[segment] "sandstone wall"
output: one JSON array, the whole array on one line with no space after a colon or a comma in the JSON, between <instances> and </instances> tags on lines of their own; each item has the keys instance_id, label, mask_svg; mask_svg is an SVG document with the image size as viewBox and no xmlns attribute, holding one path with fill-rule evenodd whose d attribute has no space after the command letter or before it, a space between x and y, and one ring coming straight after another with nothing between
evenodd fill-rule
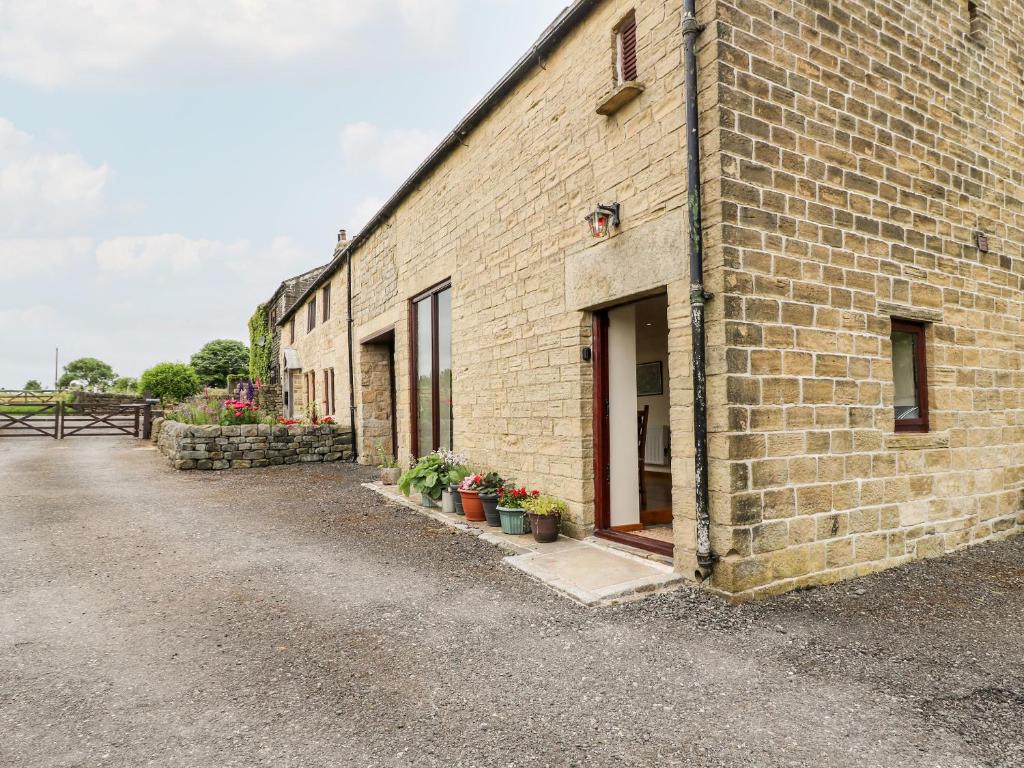
<instances>
[{"instance_id":1,"label":"sandstone wall","mask_svg":"<svg viewBox=\"0 0 1024 768\"><path fill-rule=\"evenodd\" d=\"M715 379L711 413L719 433L713 440L715 548L725 556L714 582L726 591L761 594L860 574L998 536L1023 524L1021 493L1024 482L1024 327L1024 170L1024 16L1017 0L978 0L981 18L971 22L967 3L956 0L765 0L749 3L718 1L717 22L705 32L719 41L722 278L718 286L725 315L726 376ZM890 335L892 317L926 321L931 430L924 434L895 434ZM990 252L980 251L974 232L988 233Z\"/></svg>"},{"instance_id":2,"label":"sandstone wall","mask_svg":"<svg viewBox=\"0 0 1024 768\"><path fill-rule=\"evenodd\" d=\"M248 468L299 463L346 460L351 459L352 439L348 429L335 425L310 426L256 425L226 426L189 425L158 419L154 421L153 438L158 448L171 462L176 470L219 470Z\"/></svg>"}]
</instances>

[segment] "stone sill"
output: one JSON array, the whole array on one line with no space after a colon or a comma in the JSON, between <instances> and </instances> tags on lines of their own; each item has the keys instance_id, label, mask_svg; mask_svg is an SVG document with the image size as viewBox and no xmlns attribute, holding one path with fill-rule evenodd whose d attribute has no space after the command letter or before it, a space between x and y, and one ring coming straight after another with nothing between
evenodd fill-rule
<instances>
[{"instance_id":1,"label":"stone sill","mask_svg":"<svg viewBox=\"0 0 1024 768\"><path fill-rule=\"evenodd\" d=\"M887 436L885 442L886 449L893 450L916 450L948 448L950 440L947 432L932 432L926 433L907 432L903 433L895 433Z\"/></svg>"},{"instance_id":2,"label":"stone sill","mask_svg":"<svg viewBox=\"0 0 1024 768\"><path fill-rule=\"evenodd\" d=\"M644 85L638 81L629 81L623 83L606 96L597 108L597 113L606 116L611 116L624 106L637 98L644 90Z\"/></svg>"}]
</instances>

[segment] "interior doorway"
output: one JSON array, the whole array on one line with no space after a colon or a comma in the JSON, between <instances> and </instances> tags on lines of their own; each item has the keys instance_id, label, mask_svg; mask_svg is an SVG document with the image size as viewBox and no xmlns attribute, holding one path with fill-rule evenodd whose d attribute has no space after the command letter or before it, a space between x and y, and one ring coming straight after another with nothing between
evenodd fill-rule
<instances>
[{"instance_id":1,"label":"interior doorway","mask_svg":"<svg viewBox=\"0 0 1024 768\"><path fill-rule=\"evenodd\" d=\"M596 535L667 555L673 553L670 403L668 356L667 294L659 295L594 313L594 354L595 376L594 399Z\"/></svg>"}]
</instances>

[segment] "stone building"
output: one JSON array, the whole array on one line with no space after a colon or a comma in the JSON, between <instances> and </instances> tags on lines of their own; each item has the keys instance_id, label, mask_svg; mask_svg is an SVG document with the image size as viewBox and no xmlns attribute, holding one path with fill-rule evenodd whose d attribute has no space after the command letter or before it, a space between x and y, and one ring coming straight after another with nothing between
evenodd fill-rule
<instances>
[{"instance_id":1,"label":"stone building","mask_svg":"<svg viewBox=\"0 0 1024 768\"><path fill-rule=\"evenodd\" d=\"M322 265L302 274L284 280L266 303L270 332L271 354L270 375L261 392L261 398L265 407L283 412L289 404L285 401L282 383L283 379L282 328L279 321L320 274L326 268ZM339 237L339 242L345 238L342 233Z\"/></svg>"},{"instance_id":2,"label":"stone building","mask_svg":"<svg viewBox=\"0 0 1024 768\"><path fill-rule=\"evenodd\" d=\"M565 534L603 537L672 557L679 570L741 599L859 575L1021 530L1024 463L1022 290L1024 231L1024 21L1017 0L707 0L697 3L696 24L687 20L683 0L580 0L567 9L279 319L287 330L281 359L295 353L302 366L290 376L295 400L353 420L362 461L384 444L403 458L453 444L476 464L568 500ZM701 558L700 479L707 468L712 558ZM688 169L687 107L696 96L700 163ZM704 290L691 291L690 249L702 242ZM696 39L696 90L684 88L687 37ZM704 434L693 381L706 389L707 462L699 449ZM688 172L700 166L702 201L688 189ZM692 329L706 333L706 361L693 351ZM687 226L691 209L702 227Z\"/></svg>"}]
</instances>

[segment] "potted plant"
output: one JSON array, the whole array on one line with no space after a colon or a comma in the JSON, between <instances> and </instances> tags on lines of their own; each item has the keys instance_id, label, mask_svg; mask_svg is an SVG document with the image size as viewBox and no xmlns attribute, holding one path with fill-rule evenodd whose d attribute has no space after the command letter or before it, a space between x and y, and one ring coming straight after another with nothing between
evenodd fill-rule
<instances>
[{"instance_id":1,"label":"potted plant","mask_svg":"<svg viewBox=\"0 0 1024 768\"><path fill-rule=\"evenodd\" d=\"M412 489L420 493L423 506L430 507L438 507L437 503L441 498L443 488L447 486L447 476L443 469L440 457L435 454L431 454L420 459L399 478L399 488L404 495L409 496Z\"/></svg>"},{"instance_id":2,"label":"potted plant","mask_svg":"<svg viewBox=\"0 0 1024 768\"><path fill-rule=\"evenodd\" d=\"M461 516L465 515L462 498L459 492L459 483L454 482L449 485L448 489L454 501L455 513Z\"/></svg>"},{"instance_id":3,"label":"potted plant","mask_svg":"<svg viewBox=\"0 0 1024 768\"><path fill-rule=\"evenodd\" d=\"M478 490L479 497L484 513L487 524L492 527L500 527L500 516L497 510L499 499L499 488L504 484L504 480L495 472L490 472L483 477Z\"/></svg>"},{"instance_id":4,"label":"potted plant","mask_svg":"<svg viewBox=\"0 0 1024 768\"><path fill-rule=\"evenodd\" d=\"M550 496L538 495L527 499L523 502L523 506L530 518L530 524L535 540L539 543L548 543L556 541L558 537L560 521L563 514L567 513L568 508L565 502Z\"/></svg>"},{"instance_id":5,"label":"potted plant","mask_svg":"<svg viewBox=\"0 0 1024 768\"><path fill-rule=\"evenodd\" d=\"M460 497L457 492L453 492L452 487L455 486L470 473L466 463L467 459L464 455L444 449L440 449L435 453L441 458L441 471L445 477L445 484L442 489L441 506L443 512L453 514L457 513L456 499Z\"/></svg>"},{"instance_id":6,"label":"potted plant","mask_svg":"<svg viewBox=\"0 0 1024 768\"><path fill-rule=\"evenodd\" d=\"M499 487L499 500L498 509L502 531L507 534L514 535L522 535L530 532L530 522L523 504L529 499L539 496L539 491L529 491L524 487L517 488L511 485Z\"/></svg>"},{"instance_id":7,"label":"potted plant","mask_svg":"<svg viewBox=\"0 0 1024 768\"><path fill-rule=\"evenodd\" d=\"M467 521L482 522L486 519L479 496L479 489L483 481L483 477L477 474L466 476L459 484L459 492Z\"/></svg>"},{"instance_id":8,"label":"potted plant","mask_svg":"<svg viewBox=\"0 0 1024 768\"><path fill-rule=\"evenodd\" d=\"M386 485L393 485L397 484L402 473L397 460L389 451L385 450L382 445L378 445L377 450L380 482Z\"/></svg>"}]
</instances>

